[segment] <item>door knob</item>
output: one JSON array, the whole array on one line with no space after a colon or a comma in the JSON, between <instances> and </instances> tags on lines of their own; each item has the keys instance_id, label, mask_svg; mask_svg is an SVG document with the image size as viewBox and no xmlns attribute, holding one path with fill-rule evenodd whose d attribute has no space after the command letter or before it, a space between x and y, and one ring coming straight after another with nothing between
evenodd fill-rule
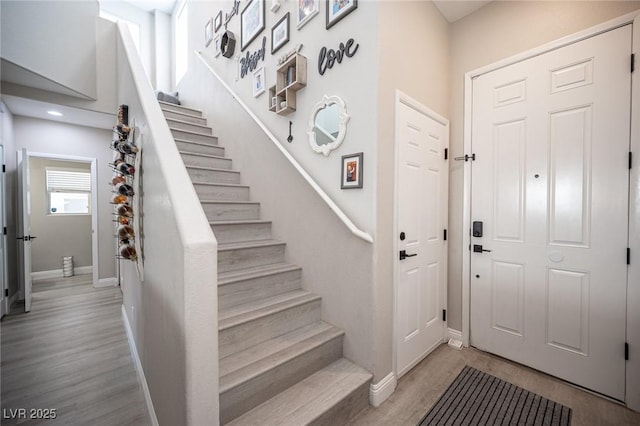
<instances>
[{"instance_id":1,"label":"door knob","mask_svg":"<svg viewBox=\"0 0 640 426\"><path fill-rule=\"evenodd\" d=\"M490 252L493 250L483 249L483 246L481 245L474 244L473 247L473 252L478 253L486 252Z\"/></svg>"},{"instance_id":2,"label":"door knob","mask_svg":"<svg viewBox=\"0 0 640 426\"><path fill-rule=\"evenodd\" d=\"M408 254L407 255L406 250L401 250L399 254L399 259L402 260L406 259L408 257L412 257L417 256L417 253L413 254Z\"/></svg>"}]
</instances>

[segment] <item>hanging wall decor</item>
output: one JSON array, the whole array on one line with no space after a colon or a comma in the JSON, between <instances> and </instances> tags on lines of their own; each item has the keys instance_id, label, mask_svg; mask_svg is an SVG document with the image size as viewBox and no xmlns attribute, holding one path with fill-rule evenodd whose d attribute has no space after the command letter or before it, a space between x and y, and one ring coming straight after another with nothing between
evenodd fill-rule
<instances>
[{"instance_id":1,"label":"hanging wall decor","mask_svg":"<svg viewBox=\"0 0 640 426\"><path fill-rule=\"evenodd\" d=\"M341 189L354 189L363 187L363 152L355 154L342 156L341 181Z\"/></svg>"},{"instance_id":2,"label":"hanging wall decor","mask_svg":"<svg viewBox=\"0 0 640 426\"><path fill-rule=\"evenodd\" d=\"M243 78L250 72L255 70L257 68L259 61L264 61L265 57L266 45L266 36L264 36L262 42L262 47L253 53L247 52L245 56L240 59L240 64L241 70L240 77Z\"/></svg>"},{"instance_id":3,"label":"hanging wall decor","mask_svg":"<svg viewBox=\"0 0 640 426\"><path fill-rule=\"evenodd\" d=\"M214 23L214 31L217 33L220 29L222 25L222 11L219 11L215 18Z\"/></svg>"},{"instance_id":4,"label":"hanging wall decor","mask_svg":"<svg viewBox=\"0 0 640 426\"><path fill-rule=\"evenodd\" d=\"M220 50L223 56L227 58L232 58L234 54L236 41L235 36L231 31L226 30L222 35L220 43Z\"/></svg>"},{"instance_id":5,"label":"hanging wall decor","mask_svg":"<svg viewBox=\"0 0 640 426\"><path fill-rule=\"evenodd\" d=\"M318 14L319 8L319 4L320 0L299 0L297 7L297 29L300 29L316 15Z\"/></svg>"},{"instance_id":6,"label":"hanging wall decor","mask_svg":"<svg viewBox=\"0 0 640 426\"><path fill-rule=\"evenodd\" d=\"M117 122L113 129L115 137L110 147L114 152L114 161L110 164L114 171L114 175L110 183L113 188L111 201L114 206L114 213L116 225L116 236L118 243L118 258L136 262L139 275L142 281L142 239L136 236L141 236L140 209L140 181L136 178L139 174L140 160L140 149L135 140L136 133L135 126L129 124L128 105L120 105L117 114Z\"/></svg>"},{"instance_id":7,"label":"hanging wall decor","mask_svg":"<svg viewBox=\"0 0 640 426\"><path fill-rule=\"evenodd\" d=\"M289 21L290 13L288 12L271 28L271 52L272 54L279 50L283 46L289 41L289 27L290 29Z\"/></svg>"},{"instance_id":8,"label":"hanging wall decor","mask_svg":"<svg viewBox=\"0 0 640 426\"><path fill-rule=\"evenodd\" d=\"M234 3L232 8L230 12L229 13L225 13L225 17L224 21L225 31L227 28L227 26L232 17L238 14L239 13L239 9L240 1L238 0L234 0Z\"/></svg>"},{"instance_id":9,"label":"hanging wall decor","mask_svg":"<svg viewBox=\"0 0 640 426\"><path fill-rule=\"evenodd\" d=\"M318 70L320 75L324 75L325 71L332 68L336 62L341 63L345 56L350 58L354 56L359 47L359 43L354 46L355 40L351 38L345 43L347 44L341 42L337 50L329 49L322 47L319 53L318 62Z\"/></svg>"},{"instance_id":10,"label":"hanging wall decor","mask_svg":"<svg viewBox=\"0 0 640 426\"><path fill-rule=\"evenodd\" d=\"M265 7L264 0L250 0L249 2L241 14L241 51L244 51L248 46L262 31L265 27Z\"/></svg>"},{"instance_id":11,"label":"hanging wall decor","mask_svg":"<svg viewBox=\"0 0 640 426\"><path fill-rule=\"evenodd\" d=\"M209 45L213 40L214 27L213 24L213 19L211 19L206 23L205 28L205 47L208 47Z\"/></svg>"},{"instance_id":12,"label":"hanging wall decor","mask_svg":"<svg viewBox=\"0 0 640 426\"><path fill-rule=\"evenodd\" d=\"M343 18L357 8L357 0L326 0L326 29L328 29L337 23Z\"/></svg>"}]
</instances>

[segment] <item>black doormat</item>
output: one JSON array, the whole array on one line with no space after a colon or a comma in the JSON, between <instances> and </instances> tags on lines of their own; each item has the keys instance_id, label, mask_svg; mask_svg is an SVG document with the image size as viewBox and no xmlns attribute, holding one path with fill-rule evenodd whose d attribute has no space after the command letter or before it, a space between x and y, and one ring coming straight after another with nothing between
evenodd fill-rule
<instances>
[{"instance_id":1,"label":"black doormat","mask_svg":"<svg viewBox=\"0 0 640 426\"><path fill-rule=\"evenodd\" d=\"M547 399L507 382L468 366L467 365L420 422L418 426L447 425L558 425L563 426L571 424L572 410L566 406Z\"/></svg>"}]
</instances>

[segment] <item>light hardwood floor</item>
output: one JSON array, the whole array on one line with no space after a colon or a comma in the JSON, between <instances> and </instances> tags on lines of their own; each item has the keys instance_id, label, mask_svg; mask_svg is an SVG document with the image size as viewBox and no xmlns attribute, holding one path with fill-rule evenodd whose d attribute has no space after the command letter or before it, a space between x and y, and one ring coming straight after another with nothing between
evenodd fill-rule
<instances>
[{"instance_id":1,"label":"light hardwood floor","mask_svg":"<svg viewBox=\"0 0 640 426\"><path fill-rule=\"evenodd\" d=\"M547 398L563 404L573 409L572 426L584 426L588 425L601 426L609 425L613 426L640 425L640 413L634 412L620 405L589 393L542 373L493 355L470 348L458 351L443 344L408 373L400 379L395 393L377 409L371 406L366 408L350 422L348 426L386 425L416 425L464 367L468 365L507 381Z\"/></svg>"},{"instance_id":2,"label":"light hardwood floor","mask_svg":"<svg viewBox=\"0 0 640 426\"><path fill-rule=\"evenodd\" d=\"M33 285L32 311L26 314L17 312L4 317L0 324L1 352L1 373L2 425L16 424L129 425L148 425L149 421L143 395L134 366L121 316L122 295L119 288L92 289L90 275L79 275L72 278L36 281ZM55 420L28 420L30 414L29 409L56 409ZM27 419L15 419L15 409L26 408Z\"/></svg>"}]
</instances>

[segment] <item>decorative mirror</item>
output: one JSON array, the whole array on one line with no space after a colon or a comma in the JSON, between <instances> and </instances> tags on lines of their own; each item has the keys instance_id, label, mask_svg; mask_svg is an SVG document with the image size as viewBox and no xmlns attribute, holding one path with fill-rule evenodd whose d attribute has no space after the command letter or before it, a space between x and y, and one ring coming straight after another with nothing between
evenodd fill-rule
<instances>
[{"instance_id":1,"label":"decorative mirror","mask_svg":"<svg viewBox=\"0 0 640 426\"><path fill-rule=\"evenodd\" d=\"M346 133L346 125L350 118L346 111L346 107L344 102L339 96L330 96L324 95L321 101L316 104L313 109L310 118L308 126L308 133L310 145L315 152L328 156L332 150L337 149L343 141Z\"/></svg>"}]
</instances>

